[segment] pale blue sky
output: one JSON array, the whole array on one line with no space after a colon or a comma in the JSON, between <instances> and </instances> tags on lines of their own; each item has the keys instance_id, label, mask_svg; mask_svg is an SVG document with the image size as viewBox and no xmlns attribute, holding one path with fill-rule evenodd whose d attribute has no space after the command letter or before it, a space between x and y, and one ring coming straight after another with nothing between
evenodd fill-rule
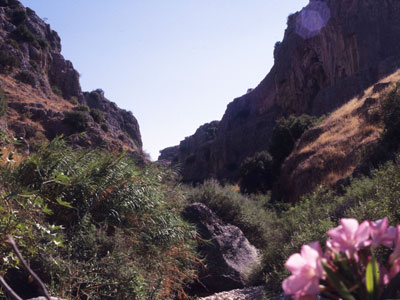
<instances>
[{"instance_id":1,"label":"pale blue sky","mask_svg":"<svg viewBox=\"0 0 400 300\"><path fill-rule=\"evenodd\" d=\"M81 76L81 84L84 91L102 88L106 96L122 108L132 111L139 123L145 151L151 154L153 159L157 159L159 150L177 144L185 137L193 134L199 126L209 121L221 119L228 103L245 93L248 88L253 88L265 77L272 65L274 44L283 38L287 16L305 6L309 0L84 0L22 0L23 4L33 9L61 36L64 58L71 60Z\"/></svg>"}]
</instances>

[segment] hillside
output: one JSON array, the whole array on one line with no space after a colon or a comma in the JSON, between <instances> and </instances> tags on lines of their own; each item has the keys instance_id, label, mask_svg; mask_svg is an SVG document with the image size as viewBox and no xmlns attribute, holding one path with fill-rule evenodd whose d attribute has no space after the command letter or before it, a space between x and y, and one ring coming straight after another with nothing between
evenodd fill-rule
<instances>
[{"instance_id":1,"label":"hillside","mask_svg":"<svg viewBox=\"0 0 400 300\"><path fill-rule=\"evenodd\" d=\"M280 185L285 187L285 194L283 198L288 201L297 201L301 195L314 191L320 185L331 187L338 183L346 183L347 179L355 173L363 171L359 168L367 162L378 148L383 132L383 120L382 105L388 92L392 90L400 80L400 70L383 79L363 92L360 96L354 98L329 115L320 125L305 132L298 141L293 151L283 164L280 177Z\"/></svg>"},{"instance_id":2,"label":"hillside","mask_svg":"<svg viewBox=\"0 0 400 300\"><path fill-rule=\"evenodd\" d=\"M127 150L142 156L142 142L138 123L132 113L119 108L115 104L104 97L104 92L100 89L90 92L82 92L79 81L79 74L74 68L71 62L65 59L61 54L61 42L57 33L37 16L33 10L25 7L15 0L0 2L0 88L4 91L8 105L6 123L1 128L25 140L25 151L29 151L36 142L52 139L60 135L65 136L70 143L78 147L100 147L113 151Z\"/></svg>"},{"instance_id":3,"label":"hillside","mask_svg":"<svg viewBox=\"0 0 400 300\"><path fill-rule=\"evenodd\" d=\"M275 63L270 72L255 89L229 103L224 115L219 123L213 123L213 135L205 139L204 126L200 127L197 132L180 143L179 147L161 152L160 160L172 160L178 162L182 170L184 182L198 182L208 178L217 178L221 180L237 180L239 167L246 157L268 149L272 131L276 120L281 117L286 117L291 114L299 115L305 113L318 116L330 113L381 79L395 71L400 65L400 21L398 17L400 10L400 3L396 1L333 0L321 1L312 0L303 10L288 17L288 26L282 41L276 44L274 55ZM317 19L313 22L311 17L316 15Z\"/></svg>"}]
</instances>

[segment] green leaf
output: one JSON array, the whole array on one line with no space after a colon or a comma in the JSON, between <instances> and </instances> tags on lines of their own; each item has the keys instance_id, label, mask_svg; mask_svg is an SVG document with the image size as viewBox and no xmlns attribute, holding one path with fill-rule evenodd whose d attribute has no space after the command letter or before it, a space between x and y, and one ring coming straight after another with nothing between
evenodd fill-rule
<instances>
[{"instance_id":1,"label":"green leaf","mask_svg":"<svg viewBox=\"0 0 400 300\"><path fill-rule=\"evenodd\" d=\"M372 256L372 257L366 268L366 286L368 294L370 300L377 300L379 296L379 267L377 262L374 256Z\"/></svg>"},{"instance_id":2,"label":"green leaf","mask_svg":"<svg viewBox=\"0 0 400 300\"><path fill-rule=\"evenodd\" d=\"M352 294L350 292L342 280L324 263L322 263L324 269L327 275L328 280L343 299L344 300L356 300Z\"/></svg>"},{"instance_id":3,"label":"green leaf","mask_svg":"<svg viewBox=\"0 0 400 300\"><path fill-rule=\"evenodd\" d=\"M53 212L49 207L48 209L47 205L44 205L42 208L43 213L50 215L54 213Z\"/></svg>"},{"instance_id":4,"label":"green leaf","mask_svg":"<svg viewBox=\"0 0 400 300\"><path fill-rule=\"evenodd\" d=\"M63 185L70 185L71 183L71 178L68 176L62 173L58 173L55 179L53 180L57 183Z\"/></svg>"},{"instance_id":5,"label":"green leaf","mask_svg":"<svg viewBox=\"0 0 400 300\"><path fill-rule=\"evenodd\" d=\"M62 206L69 208L73 208L69 202L63 201L60 197L58 198L57 199L57 203Z\"/></svg>"}]
</instances>

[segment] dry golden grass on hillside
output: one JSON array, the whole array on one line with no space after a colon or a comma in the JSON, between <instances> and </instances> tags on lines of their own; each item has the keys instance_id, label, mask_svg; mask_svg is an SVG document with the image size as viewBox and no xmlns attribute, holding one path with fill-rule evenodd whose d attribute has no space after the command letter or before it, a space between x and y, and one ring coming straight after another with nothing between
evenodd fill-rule
<instances>
[{"instance_id":1,"label":"dry golden grass on hillside","mask_svg":"<svg viewBox=\"0 0 400 300\"><path fill-rule=\"evenodd\" d=\"M0 74L0 86L5 93L7 102L10 103L22 103L26 105L37 104L43 105L44 109L48 111L51 110L55 113L69 111L76 105L71 104L70 102L48 90L40 88L35 88L27 84L20 82L12 77L11 75L4 75ZM7 110L7 120L9 132L10 134L15 135L12 124L16 124L17 123L30 128L34 128L36 135L32 138L35 143L39 143L47 140L45 136L46 131L42 124L42 120L31 120L28 113L25 114L10 107ZM122 132L110 132L102 132L102 138L111 146L110 150L121 151L137 151L119 140L118 134L122 134ZM93 123L90 125L88 130L97 125ZM87 143L91 143L89 139ZM59 119L61 117L54 117Z\"/></svg>"},{"instance_id":2,"label":"dry golden grass on hillside","mask_svg":"<svg viewBox=\"0 0 400 300\"><path fill-rule=\"evenodd\" d=\"M302 194L310 192L320 185L332 186L339 180L350 176L367 155L372 150L379 140L383 130L383 125L380 119L380 108L383 100L388 91L392 89L395 83L400 81L400 69L398 71L380 81L365 91L362 96L354 98L332 113L318 126L308 131L301 137L292 153L285 162L282 169L282 182L290 191L290 200L295 201Z\"/></svg>"}]
</instances>

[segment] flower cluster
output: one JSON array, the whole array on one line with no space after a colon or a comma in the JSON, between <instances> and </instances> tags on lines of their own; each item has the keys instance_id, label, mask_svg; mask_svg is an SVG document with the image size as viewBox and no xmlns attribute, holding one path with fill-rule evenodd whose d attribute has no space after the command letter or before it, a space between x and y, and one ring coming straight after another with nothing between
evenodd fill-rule
<instances>
[{"instance_id":1,"label":"flower cluster","mask_svg":"<svg viewBox=\"0 0 400 300\"><path fill-rule=\"evenodd\" d=\"M301 253L292 254L284 266L293 274L283 282L282 286L286 295L293 295L295 300L304 300L315 299L317 294L322 294L331 299L337 299L341 298L346 300L369 299L373 300L386 299L393 296L400 287L400 224L395 227L388 225L388 218L375 221L365 221L360 224L356 219L341 219L339 226L328 231L325 253L323 253L319 243L315 242L302 246ZM377 251L389 254L393 247L391 255L379 255L386 258L384 263L379 263L375 257ZM379 251L382 246L384 251Z\"/></svg>"}]
</instances>

